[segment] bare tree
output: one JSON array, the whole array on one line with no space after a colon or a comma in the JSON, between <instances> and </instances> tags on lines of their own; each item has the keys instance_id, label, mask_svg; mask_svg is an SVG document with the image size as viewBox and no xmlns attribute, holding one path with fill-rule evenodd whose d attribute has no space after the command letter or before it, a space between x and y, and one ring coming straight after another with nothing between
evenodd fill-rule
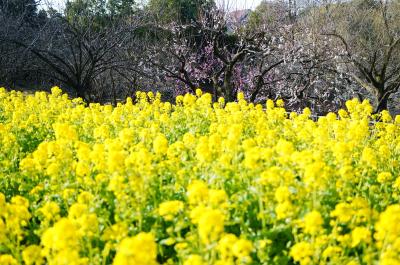
<instances>
[{"instance_id":1,"label":"bare tree","mask_svg":"<svg viewBox=\"0 0 400 265\"><path fill-rule=\"evenodd\" d=\"M279 40L262 31L249 32L240 27L230 25L224 13L216 9L202 15L197 21L185 25L171 24L163 27L163 32L167 32L167 38L160 40L165 42L161 45L150 45L148 61L168 77L180 82L192 92L199 87L211 92L214 96L214 100L223 95L229 101L235 100L235 96L238 91L252 88L252 98L256 97L264 84L264 77L274 68L283 63L283 59L277 59L277 49L271 47ZM245 82L249 74L254 74L248 72L250 64L261 72L256 74L257 81L254 88L249 84Z\"/></svg>"},{"instance_id":2,"label":"bare tree","mask_svg":"<svg viewBox=\"0 0 400 265\"><path fill-rule=\"evenodd\" d=\"M2 0L0 3L0 55L0 85L4 85L10 87L22 86L26 83L30 83L32 81L36 81L33 83L40 83L40 75L30 70L35 69L37 63L32 55L24 49L14 43L10 42L9 39L17 39L26 42L34 38L36 32L46 24L46 15L43 11L38 11L37 7L39 3L31 0Z\"/></svg>"},{"instance_id":3,"label":"bare tree","mask_svg":"<svg viewBox=\"0 0 400 265\"><path fill-rule=\"evenodd\" d=\"M87 101L91 101L96 100L96 95L99 89L99 82L96 82L104 76L109 76L110 72L124 76L124 74L130 67L127 66L128 59L123 55L127 54L123 51L134 42L134 32L137 27L136 23L112 22L107 27L101 28L97 27L94 19L87 19L85 25L75 24L59 15L55 15L38 31L36 36L26 40L15 37L7 37L8 43L22 47L28 52L34 55L41 63L46 65L48 69L37 69L44 75L71 90L77 96Z\"/></svg>"},{"instance_id":4,"label":"bare tree","mask_svg":"<svg viewBox=\"0 0 400 265\"><path fill-rule=\"evenodd\" d=\"M349 66L345 68L353 79L373 96L375 101L375 111L378 112L388 108L388 100L391 95L399 90L400 86L400 1L372 0L358 0L349 2L330 4L324 8L329 8L329 12L325 14L329 17L325 20L329 24L325 32L326 35L335 37L346 51L345 55L346 61Z\"/></svg>"}]
</instances>

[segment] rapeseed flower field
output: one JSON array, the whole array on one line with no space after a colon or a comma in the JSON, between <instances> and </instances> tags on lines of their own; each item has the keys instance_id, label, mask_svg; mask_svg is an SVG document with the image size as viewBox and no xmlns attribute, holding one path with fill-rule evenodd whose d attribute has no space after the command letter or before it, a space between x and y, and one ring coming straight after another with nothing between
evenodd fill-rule
<instances>
[{"instance_id":1,"label":"rapeseed flower field","mask_svg":"<svg viewBox=\"0 0 400 265\"><path fill-rule=\"evenodd\" d=\"M380 113L378 123L368 102L348 101L345 109L312 121L309 108L300 114L286 112L282 101L268 101L266 106L249 104L240 92L236 103L225 103L223 99L213 104L210 95L197 91L196 95L177 96L175 104L160 101L160 94L138 93L136 102L128 98L125 104L115 106L92 104L85 105L79 98L71 100L55 86L50 94L40 92L30 95L0 89L0 264L53 265L111 264L116 265L174 264L190 265L213 264L219 265L248 264L344 264L351 265L372 264L393 265L400 264L400 176L399 167L400 145L400 117L393 120L387 112Z\"/></svg>"}]
</instances>

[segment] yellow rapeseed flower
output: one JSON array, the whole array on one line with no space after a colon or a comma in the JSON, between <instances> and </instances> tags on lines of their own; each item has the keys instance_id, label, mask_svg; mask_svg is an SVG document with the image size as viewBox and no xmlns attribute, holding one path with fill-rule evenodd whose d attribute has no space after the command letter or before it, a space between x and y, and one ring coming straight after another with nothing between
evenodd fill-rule
<instances>
[{"instance_id":1,"label":"yellow rapeseed flower","mask_svg":"<svg viewBox=\"0 0 400 265\"><path fill-rule=\"evenodd\" d=\"M156 259L157 251L157 247L155 241L154 235L150 233L140 233L133 237L126 238L121 241L117 248L117 253L113 261L113 265L129 265L133 264L142 265L148 265L157 264Z\"/></svg>"}]
</instances>

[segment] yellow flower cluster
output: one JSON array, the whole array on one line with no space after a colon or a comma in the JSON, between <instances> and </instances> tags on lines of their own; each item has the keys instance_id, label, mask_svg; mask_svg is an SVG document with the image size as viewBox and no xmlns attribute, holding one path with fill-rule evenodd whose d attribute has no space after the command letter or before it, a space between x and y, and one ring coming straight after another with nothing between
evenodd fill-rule
<instances>
[{"instance_id":1,"label":"yellow flower cluster","mask_svg":"<svg viewBox=\"0 0 400 265\"><path fill-rule=\"evenodd\" d=\"M270 100L263 106L246 102L243 92L238 94L237 102L226 103L222 97L213 103L211 95L198 90L195 95L188 94L177 97L175 103L162 102L159 94L138 92L136 97L116 106L84 103L81 99L70 99L55 86L50 93L38 92L32 95L0 89L0 264L52 265L71 264L81 265L182 264L186 265L207 264L227 265L246 264L348 264L400 264L400 117L393 118L386 112L373 115L370 103L353 100L346 103L346 108L313 121L308 108L301 113L286 113L282 99L276 102Z\"/></svg>"}]
</instances>

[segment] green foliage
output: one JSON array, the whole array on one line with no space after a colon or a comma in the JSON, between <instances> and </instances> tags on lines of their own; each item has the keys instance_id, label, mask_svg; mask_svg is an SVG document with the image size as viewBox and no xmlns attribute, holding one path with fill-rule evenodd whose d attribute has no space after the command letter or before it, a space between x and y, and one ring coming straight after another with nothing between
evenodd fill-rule
<instances>
[{"instance_id":1,"label":"green foliage","mask_svg":"<svg viewBox=\"0 0 400 265\"><path fill-rule=\"evenodd\" d=\"M197 20L202 10L209 8L215 5L214 1L210 0L150 0L148 6L151 13L156 16L157 20L163 23L177 22L186 23Z\"/></svg>"},{"instance_id":2,"label":"green foliage","mask_svg":"<svg viewBox=\"0 0 400 265\"><path fill-rule=\"evenodd\" d=\"M135 0L109 0L107 4L107 8L111 16L124 16L132 14L136 9L137 8L137 4Z\"/></svg>"},{"instance_id":3,"label":"green foliage","mask_svg":"<svg viewBox=\"0 0 400 265\"><path fill-rule=\"evenodd\" d=\"M64 13L65 17L69 23L76 25L85 26L92 23L100 25L104 25L104 20L106 13L106 2L103 0L96 1L98 0L90 1L92 0L75 0L66 2L66 7Z\"/></svg>"},{"instance_id":4,"label":"green foliage","mask_svg":"<svg viewBox=\"0 0 400 265\"><path fill-rule=\"evenodd\" d=\"M99 28L105 27L113 21L118 19L122 19L134 13L137 8L137 4L135 0L73 0L67 2L64 14L67 20L75 25L81 26L85 26L90 25Z\"/></svg>"}]
</instances>

